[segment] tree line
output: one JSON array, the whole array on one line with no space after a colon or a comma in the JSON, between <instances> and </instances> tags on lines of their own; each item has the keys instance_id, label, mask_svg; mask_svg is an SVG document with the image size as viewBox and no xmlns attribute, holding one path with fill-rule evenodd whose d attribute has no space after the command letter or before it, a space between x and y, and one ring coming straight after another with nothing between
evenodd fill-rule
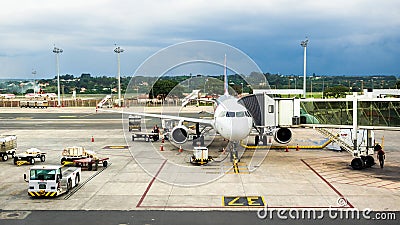
<instances>
[{"instance_id":1,"label":"tree line","mask_svg":"<svg viewBox=\"0 0 400 225\"><path fill-rule=\"evenodd\" d=\"M150 95L150 97L160 97L165 98L169 93L181 97L184 93L191 92L191 90L198 89L210 95L216 95L221 94L222 87L223 75L215 76L194 75L190 74L188 75L155 77L133 76L121 76L121 90L124 94L127 88L133 89L138 93L145 93ZM307 77L307 92L323 92L325 97L342 97L345 93L354 92L359 92L364 89L400 88L400 83L395 76L321 76L313 74L312 76ZM105 76L91 76L91 74L85 73L77 77L70 74L60 75L62 93L71 95L74 90L78 94L111 94L117 92L118 84L116 77ZM0 82L0 93L6 93L23 94L33 92L33 83L40 86L43 91L50 93L52 92L57 93L57 77L50 79L41 79L34 82L27 80L12 80ZM272 89L303 89L303 77L296 75L283 75L277 74L265 73L263 74L268 82L268 86ZM232 90L238 94L244 93L252 93L252 88L241 75L229 75L229 85ZM30 82L31 86L27 85L23 89L21 84Z\"/></svg>"}]
</instances>

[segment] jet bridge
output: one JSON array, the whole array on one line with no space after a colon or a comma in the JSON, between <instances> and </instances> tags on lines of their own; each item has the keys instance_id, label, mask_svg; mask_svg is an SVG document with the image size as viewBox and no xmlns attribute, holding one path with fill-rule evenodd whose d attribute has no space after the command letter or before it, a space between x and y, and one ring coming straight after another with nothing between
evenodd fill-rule
<instances>
[{"instance_id":1,"label":"jet bridge","mask_svg":"<svg viewBox=\"0 0 400 225\"><path fill-rule=\"evenodd\" d=\"M264 146L270 144L271 136L279 143L286 144L290 142L292 134L289 128L298 126L315 128L322 134L339 145L352 154L354 158L350 165L355 169L362 169L373 165L373 151L374 141L370 139L372 130L400 130L400 98L365 98L357 95L349 96L345 99L306 99L284 98L274 98L270 92L259 92L242 98L238 101L244 105L252 116L254 121L254 126L257 130L258 134L255 138L255 145L259 145L260 140ZM333 128L337 129L344 128L351 129L352 133L352 142L348 143L341 142L338 133L325 128ZM359 132L366 132L368 140L367 148L360 148L357 138Z\"/></svg>"},{"instance_id":2,"label":"jet bridge","mask_svg":"<svg viewBox=\"0 0 400 225\"><path fill-rule=\"evenodd\" d=\"M371 137L371 130L400 130L400 98L368 98L354 94L353 96L349 96L345 99L301 99L301 108L309 115L311 115L318 120L320 124L301 124L304 126L319 128L325 127L344 128L348 128L352 129L353 144L346 147L343 143L336 142L345 149L349 149L354 158L350 165L355 169L362 169L370 166L374 164L373 151L374 142L370 140L366 149L360 148L357 138L357 134L359 129L367 131L367 136Z\"/></svg>"},{"instance_id":3,"label":"jet bridge","mask_svg":"<svg viewBox=\"0 0 400 225\"><path fill-rule=\"evenodd\" d=\"M259 134L255 138L255 145L259 145L260 139L263 145L267 145L268 140L270 140L269 136L273 136L278 143L285 144L290 142L292 134L289 127L298 126L300 123L300 103L299 99L291 98L273 98L266 92L246 96L240 99L238 102L245 106L253 118L254 126L257 130Z\"/></svg>"}]
</instances>

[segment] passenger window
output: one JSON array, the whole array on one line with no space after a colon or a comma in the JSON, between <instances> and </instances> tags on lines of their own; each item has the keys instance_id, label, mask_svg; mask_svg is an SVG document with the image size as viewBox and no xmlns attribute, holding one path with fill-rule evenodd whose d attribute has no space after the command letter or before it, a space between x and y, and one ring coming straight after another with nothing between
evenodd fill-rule
<instances>
[{"instance_id":1,"label":"passenger window","mask_svg":"<svg viewBox=\"0 0 400 225\"><path fill-rule=\"evenodd\" d=\"M274 113L274 105L268 105L268 112L270 113Z\"/></svg>"}]
</instances>

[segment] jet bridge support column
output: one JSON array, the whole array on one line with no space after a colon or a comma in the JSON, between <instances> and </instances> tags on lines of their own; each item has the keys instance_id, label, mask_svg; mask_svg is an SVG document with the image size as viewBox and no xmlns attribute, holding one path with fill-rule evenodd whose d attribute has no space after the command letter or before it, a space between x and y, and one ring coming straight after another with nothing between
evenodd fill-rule
<instances>
[{"instance_id":1,"label":"jet bridge support column","mask_svg":"<svg viewBox=\"0 0 400 225\"><path fill-rule=\"evenodd\" d=\"M356 97L354 97L353 102L353 127L352 131L353 151L354 157L359 157L358 145L357 140L358 122L358 108L357 104L358 102Z\"/></svg>"},{"instance_id":2,"label":"jet bridge support column","mask_svg":"<svg viewBox=\"0 0 400 225\"><path fill-rule=\"evenodd\" d=\"M367 159L365 155L360 154L360 150L358 146L358 140L357 142L358 136L358 100L356 96L354 96L353 101L353 125L352 132L353 152L353 157L354 157L351 163L352 168L356 170L360 170L366 167L367 163L369 167L370 165L369 158Z\"/></svg>"}]
</instances>

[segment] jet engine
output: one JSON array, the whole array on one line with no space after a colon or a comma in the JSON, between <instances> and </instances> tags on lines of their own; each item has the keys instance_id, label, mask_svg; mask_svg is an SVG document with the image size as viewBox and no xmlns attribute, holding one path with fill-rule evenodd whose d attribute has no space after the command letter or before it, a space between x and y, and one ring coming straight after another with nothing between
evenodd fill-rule
<instances>
[{"instance_id":1,"label":"jet engine","mask_svg":"<svg viewBox=\"0 0 400 225\"><path fill-rule=\"evenodd\" d=\"M292 137L292 133L290 129L288 128L280 128L276 129L274 134L274 138L278 143L282 144L286 144L290 142Z\"/></svg>"},{"instance_id":2,"label":"jet engine","mask_svg":"<svg viewBox=\"0 0 400 225\"><path fill-rule=\"evenodd\" d=\"M171 130L171 137L174 142L178 144L182 144L186 142L187 141L189 136L188 129L188 128L182 125L179 125L175 127Z\"/></svg>"}]
</instances>

